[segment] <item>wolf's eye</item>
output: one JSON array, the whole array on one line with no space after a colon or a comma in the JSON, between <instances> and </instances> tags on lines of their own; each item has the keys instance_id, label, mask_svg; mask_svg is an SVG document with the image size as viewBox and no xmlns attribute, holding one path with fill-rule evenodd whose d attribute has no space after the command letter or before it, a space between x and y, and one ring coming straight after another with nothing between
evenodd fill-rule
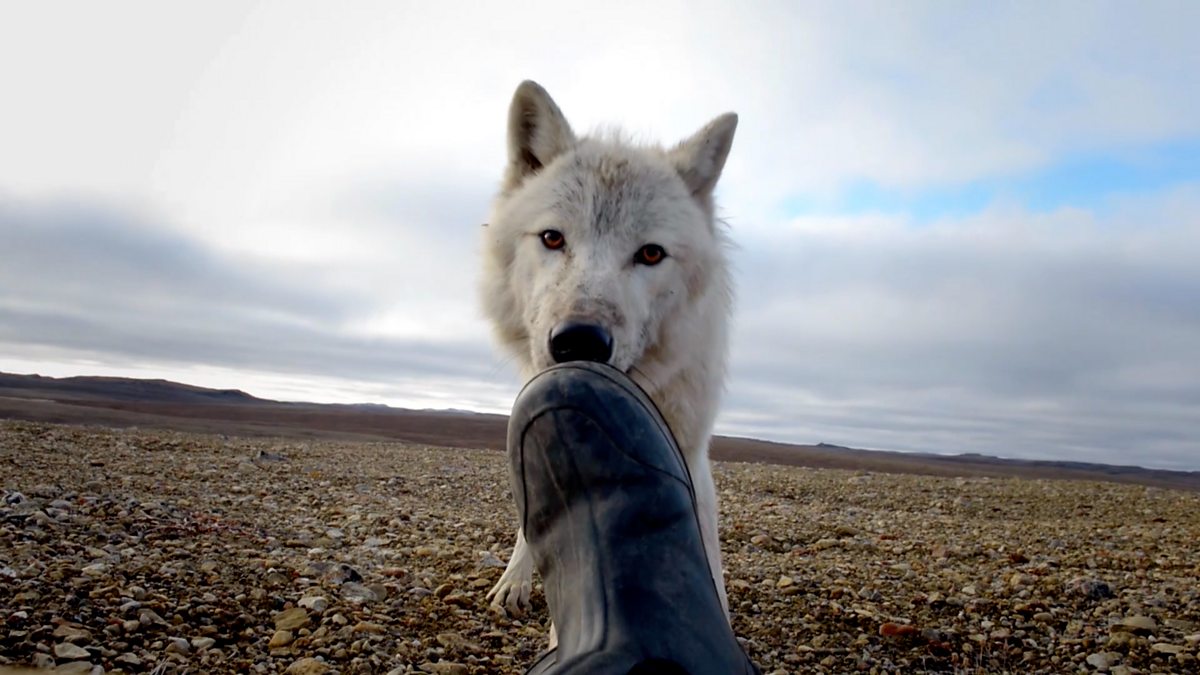
<instances>
[{"instance_id":1,"label":"wolf's eye","mask_svg":"<svg viewBox=\"0 0 1200 675\"><path fill-rule=\"evenodd\" d=\"M660 245L654 244L647 244L642 247L635 253L634 260L636 263L649 266L653 266L658 264L667 257L667 253Z\"/></svg>"},{"instance_id":2,"label":"wolf's eye","mask_svg":"<svg viewBox=\"0 0 1200 675\"><path fill-rule=\"evenodd\" d=\"M552 229L541 232L539 236L543 244L547 249L556 250L561 249L565 244L565 236L560 232Z\"/></svg>"}]
</instances>

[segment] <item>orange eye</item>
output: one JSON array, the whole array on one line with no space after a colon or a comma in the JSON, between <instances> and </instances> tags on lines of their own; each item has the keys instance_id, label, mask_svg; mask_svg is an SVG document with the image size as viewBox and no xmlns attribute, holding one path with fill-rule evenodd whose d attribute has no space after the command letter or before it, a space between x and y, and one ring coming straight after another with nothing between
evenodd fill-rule
<instances>
[{"instance_id":1,"label":"orange eye","mask_svg":"<svg viewBox=\"0 0 1200 675\"><path fill-rule=\"evenodd\" d=\"M658 264L667 257L666 251L660 246L656 244L647 244L640 248L634 256L634 261L639 264L653 266Z\"/></svg>"},{"instance_id":2,"label":"orange eye","mask_svg":"<svg viewBox=\"0 0 1200 675\"><path fill-rule=\"evenodd\" d=\"M540 238L543 244L547 249L556 250L561 249L565 244L565 238L562 233L556 230L547 230L540 233Z\"/></svg>"}]
</instances>

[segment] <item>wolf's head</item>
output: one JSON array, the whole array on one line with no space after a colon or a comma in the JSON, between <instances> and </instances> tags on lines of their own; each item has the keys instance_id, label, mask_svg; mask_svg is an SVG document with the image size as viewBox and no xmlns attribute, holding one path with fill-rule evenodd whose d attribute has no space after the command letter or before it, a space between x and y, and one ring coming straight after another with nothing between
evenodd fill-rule
<instances>
[{"instance_id":1,"label":"wolf's head","mask_svg":"<svg viewBox=\"0 0 1200 675\"><path fill-rule=\"evenodd\" d=\"M538 84L526 81L517 88L508 118L508 166L485 233L482 290L484 306L502 343L515 354L526 376L558 362L582 359L609 363L624 371L636 370L653 380L672 375L680 352L717 361L710 366L722 371L730 293L721 235L714 220L712 195L733 140L738 117L731 113L718 117L690 138L670 149L637 146L616 137L576 137L557 105Z\"/></svg>"}]
</instances>

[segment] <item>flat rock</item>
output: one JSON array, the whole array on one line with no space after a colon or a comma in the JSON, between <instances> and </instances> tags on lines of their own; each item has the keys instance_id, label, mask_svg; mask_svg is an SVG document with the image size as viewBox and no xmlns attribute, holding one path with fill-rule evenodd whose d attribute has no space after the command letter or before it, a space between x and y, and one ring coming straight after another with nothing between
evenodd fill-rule
<instances>
[{"instance_id":1,"label":"flat rock","mask_svg":"<svg viewBox=\"0 0 1200 675\"><path fill-rule=\"evenodd\" d=\"M1117 626L1117 627L1139 633L1153 633L1157 628L1157 623L1153 618L1142 615L1125 617Z\"/></svg>"},{"instance_id":2,"label":"flat rock","mask_svg":"<svg viewBox=\"0 0 1200 675\"><path fill-rule=\"evenodd\" d=\"M324 675L330 672L329 666L325 663L315 658L306 657L297 660L290 664L284 672L288 675Z\"/></svg>"},{"instance_id":3,"label":"flat rock","mask_svg":"<svg viewBox=\"0 0 1200 675\"><path fill-rule=\"evenodd\" d=\"M274 615L273 620L275 628L282 631L298 629L308 624L309 618L307 611L302 607L296 607L284 610Z\"/></svg>"},{"instance_id":4,"label":"flat rock","mask_svg":"<svg viewBox=\"0 0 1200 675\"><path fill-rule=\"evenodd\" d=\"M61 643L54 646L53 650L55 657L62 659L74 660L91 658L91 654L87 650L72 643Z\"/></svg>"}]
</instances>

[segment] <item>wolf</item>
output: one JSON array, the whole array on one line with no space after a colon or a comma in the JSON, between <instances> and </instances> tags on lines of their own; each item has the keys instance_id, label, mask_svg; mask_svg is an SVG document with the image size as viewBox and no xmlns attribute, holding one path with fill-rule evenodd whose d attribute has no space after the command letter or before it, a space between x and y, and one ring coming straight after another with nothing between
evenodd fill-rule
<instances>
[{"instance_id":1,"label":"wolf","mask_svg":"<svg viewBox=\"0 0 1200 675\"><path fill-rule=\"evenodd\" d=\"M733 300L724 224L715 216L714 191L730 150L739 118L733 113L721 114L689 138L670 148L634 143L615 131L577 137L549 93L534 81L525 81L518 86L509 108L507 124L507 164L483 236L480 297L500 346L514 358L525 380L555 363L576 360L602 361L628 373L653 399L676 437L692 479L707 558L723 608L728 611L719 544L717 495L708 458L708 446L726 375L728 333ZM487 595L492 604L519 616L529 606L533 561L520 528L504 574Z\"/></svg>"}]
</instances>

